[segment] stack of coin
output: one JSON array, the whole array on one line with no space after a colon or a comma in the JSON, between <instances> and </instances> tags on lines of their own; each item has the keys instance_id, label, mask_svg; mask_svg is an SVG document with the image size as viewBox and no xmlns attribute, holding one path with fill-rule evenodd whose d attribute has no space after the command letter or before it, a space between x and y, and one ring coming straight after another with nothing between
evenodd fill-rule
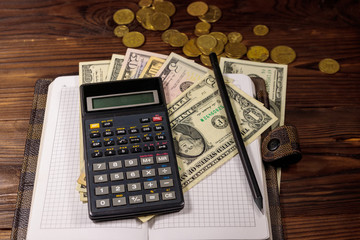
<instances>
[{"instance_id":1,"label":"stack of coin","mask_svg":"<svg viewBox=\"0 0 360 240\"><path fill-rule=\"evenodd\" d=\"M173 47L183 47L188 41L188 36L184 33L182 33L175 29L168 29L162 33L161 37L163 41L163 42L167 43Z\"/></svg>"}]
</instances>

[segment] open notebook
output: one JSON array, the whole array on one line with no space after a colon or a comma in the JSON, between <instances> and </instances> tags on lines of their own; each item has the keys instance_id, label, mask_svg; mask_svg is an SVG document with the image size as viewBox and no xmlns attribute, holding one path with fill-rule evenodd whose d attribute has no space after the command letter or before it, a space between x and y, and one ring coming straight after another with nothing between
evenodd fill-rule
<instances>
[{"instance_id":1,"label":"open notebook","mask_svg":"<svg viewBox=\"0 0 360 240\"><path fill-rule=\"evenodd\" d=\"M79 93L77 76L58 77L50 86L49 89L35 181L27 235L27 239L50 239L57 240L104 239L108 240L123 239L189 240L198 239L268 239L270 234L267 214L268 210L268 205L263 167L261 162L260 143L257 139L247 147L248 152L265 201L264 208L265 214L260 212L254 202L239 158L235 157L216 170L207 178L184 194L185 200L185 207L181 212L157 216L145 224L136 219L132 219L95 223L89 219L87 205L80 202L76 186L79 170ZM252 87L251 82L241 81L241 89L252 95Z\"/></svg>"}]
</instances>

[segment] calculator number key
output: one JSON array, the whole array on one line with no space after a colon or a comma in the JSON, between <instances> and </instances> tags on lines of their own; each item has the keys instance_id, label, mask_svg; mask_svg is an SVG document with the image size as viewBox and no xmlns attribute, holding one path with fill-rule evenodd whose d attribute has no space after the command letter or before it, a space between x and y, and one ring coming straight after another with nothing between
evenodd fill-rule
<instances>
[{"instance_id":1,"label":"calculator number key","mask_svg":"<svg viewBox=\"0 0 360 240\"><path fill-rule=\"evenodd\" d=\"M111 181L117 181L122 180L124 179L124 175L123 172L118 172L120 173L111 173L110 176Z\"/></svg>"},{"instance_id":2,"label":"calculator number key","mask_svg":"<svg viewBox=\"0 0 360 240\"><path fill-rule=\"evenodd\" d=\"M125 187L122 183L121 185L115 185L111 186L111 192L114 193L121 193L125 192Z\"/></svg>"},{"instance_id":3,"label":"calculator number key","mask_svg":"<svg viewBox=\"0 0 360 240\"><path fill-rule=\"evenodd\" d=\"M96 200L96 208L103 208L110 207L110 203L109 199L99 199L101 200Z\"/></svg>"},{"instance_id":4,"label":"calculator number key","mask_svg":"<svg viewBox=\"0 0 360 240\"><path fill-rule=\"evenodd\" d=\"M98 183L107 182L108 180L107 174L104 174L100 175L95 175L94 178L94 183Z\"/></svg>"},{"instance_id":5,"label":"calculator number key","mask_svg":"<svg viewBox=\"0 0 360 240\"><path fill-rule=\"evenodd\" d=\"M105 187L96 187L95 190L95 195L99 196L100 195L105 195L109 194L109 189L106 185Z\"/></svg>"},{"instance_id":6,"label":"calculator number key","mask_svg":"<svg viewBox=\"0 0 360 240\"><path fill-rule=\"evenodd\" d=\"M136 191L140 191L141 189L141 184L139 183L129 183L128 185L127 183L127 188L129 192Z\"/></svg>"},{"instance_id":7,"label":"calculator number key","mask_svg":"<svg viewBox=\"0 0 360 240\"><path fill-rule=\"evenodd\" d=\"M125 167L130 167L137 166L138 165L138 161L135 157L134 159L129 159L125 160Z\"/></svg>"},{"instance_id":8,"label":"calculator number key","mask_svg":"<svg viewBox=\"0 0 360 240\"><path fill-rule=\"evenodd\" d=\"M109 169L118 169L122 167L122 164L120 160L118 161L109 162Z\"/></svg>"},{"instance_id":9,"label":"calculator number key","mask_svg":"<svg viewBox=\"0 0 360 240\"><path fill-rule=\"evenodd\" d=\"M93 171L99 171L106 170L106 163L104 162L102 163L94 163L93 166Z\"/></svg>"},{"instance_id":10,"label":"calculator number key","mask_svg":"<svg viewBox=\"0 0 360 240\"><path fill-rule=\"evenodd\" d=\"M126 175L127 179L135 179L140 177L140 175L138 170L134 171L132 171L126 172Z\"/></svg>"}]
</instances>

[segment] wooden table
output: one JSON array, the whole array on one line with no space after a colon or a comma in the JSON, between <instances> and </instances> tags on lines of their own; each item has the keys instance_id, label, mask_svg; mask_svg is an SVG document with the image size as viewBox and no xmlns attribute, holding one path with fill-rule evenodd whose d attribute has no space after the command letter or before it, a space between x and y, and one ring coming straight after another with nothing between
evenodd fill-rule
<instances>
[{"instance_id":1,"label":"wooden table","mask_svg":"<svg viewBox=\"0 0 360 240\"><path fill-rule=\"evenodd\" d=\"M270 49L278 45L289 45L297 52L297 59L289 65L288 74L286 109L286 123L293 124L298 128L303 156L302 161L283 170L281 185L281 206L285 234L287 239L360 239L360 76L360 5L358 1L262 1L206 0L208 4L216 5L222 9L223 17L216 23L212 24L212 31L221 31L227 33L234 31L242 32L246 46L262 45ZM0 182L0 239L8 239L10 235L22 162L35 81L40 78L54 78L61 75L71 75L78 74L78 64L82 61L91 61L111 58L112 53L125 54L126 48L119 39L112 34L115 24L112 19L113 12L122 8L138 10L137 1L92 0L10 1L0 0ZM144 30L136 21L129 25L130 29L142 32L146 37L146 42L141 49L164 54L175 52L183 55L181 48L173 48L161 41L161 33ZM187 14L186 7L191 1L173 1L178 11L172 18L172 27L192 37L198 19ZM324 58L334 58L341 64L341 71L333 75L324 74L318 70L318 62ZM255 36L251 31L256 24L265 24L271 29L266 37Z\"/></svg>"}]
</instances>

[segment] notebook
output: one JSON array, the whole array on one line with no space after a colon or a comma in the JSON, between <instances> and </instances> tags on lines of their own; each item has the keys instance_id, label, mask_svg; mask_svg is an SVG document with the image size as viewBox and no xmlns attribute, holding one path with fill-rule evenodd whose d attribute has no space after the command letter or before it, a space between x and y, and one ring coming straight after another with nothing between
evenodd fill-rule
<instances>
[{"instance_id":1,"label":"notebook","mask_svg":"<svg viewBox=\"0 0 360 240\"><path fill-rule=\"evenodd\" d=\"M178 213L168 214L157 216L148 222L142 223L137 219L120 220L94 223L89 219L87 205L80 202L76 186L79 170L79 95L78 76L57 77L50 85L48 95L35 181L27 235L27 239L108 239L145 239L167 240L224 239L268 239L270 235L267 198L263 166L261 162L260 145L260 139L256 140L247 147L248 153L250 158L265 201L264 213L260 212L253 200L239 157L235 157L226 163L197 185L184 194L185 200L185 208ZM251 86L250 82L241 85L241 89L251 94Z\"/></svg>"}]
</instances>

